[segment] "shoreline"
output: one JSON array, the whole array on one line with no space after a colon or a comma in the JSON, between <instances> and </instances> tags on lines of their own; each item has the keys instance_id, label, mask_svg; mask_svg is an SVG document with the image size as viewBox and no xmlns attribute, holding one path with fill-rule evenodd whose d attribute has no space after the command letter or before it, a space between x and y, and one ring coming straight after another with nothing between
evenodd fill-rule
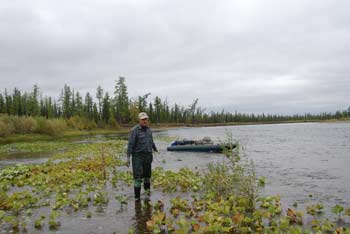
<instances>
[{"instance_id":1,"label":"shoreline","mask_svg":"<svg viewBox=\"0 0 350 234\"><path fill-rule=\"evenodd\" d=\"M9 136L0 138L0 144L7 144L17 142L24 142L45 141L49 141L63 139L67 139L77 137L77 138L87 136L102 135L123 134L127 134L130 130L133 125L129 124L131 125L126 125L119 129L103 129L99 128L90 130L69 130L65 131L62 135L54 136L47 135L43 134L16 134ZM331 120L311 120L289 121L284 121L262 122L237 122L217 123L195 124L183 124L169 123L155 124L151 124L152 129L155 131L159 131L171 129L182 128L186 127L191 128L208 127L231 126L257 125L276 124L306 123L350 123L350 119L345 119L341 120L337 119L333 119Z\"/></svg>"}]
</instances>

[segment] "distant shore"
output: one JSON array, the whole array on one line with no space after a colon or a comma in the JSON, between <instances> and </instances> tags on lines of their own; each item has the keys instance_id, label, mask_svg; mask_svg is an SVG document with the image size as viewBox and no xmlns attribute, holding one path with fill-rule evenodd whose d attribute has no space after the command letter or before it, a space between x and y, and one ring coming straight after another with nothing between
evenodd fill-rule
<instances>
[{"instance_id":1,"label":"distant shore","mask_svg":"<svg viewBox=\"0 0 350 234\"><path fill-rule=\"evenodd\" d=\"M0 138L0 144L3 144L17 142L28 142L37 141L56 140L63 139L96 135L124 134L127 134L133 125L129 124L117 129L105 128L98 128L90 130L67 130L62 134L57 136L53 136L42 134L16 134ZM279 124L302 123L327 123L346 122L350 122L350 119L332 119L330 120L311 120L289 121L282 121L260 122L236 122L216 123L194 124L175 123L171 123L151 124L152 130L158 131L176 128L191 127L206 127L229 126L256 125L269 124Z\"/></svg>"}]
</instances>

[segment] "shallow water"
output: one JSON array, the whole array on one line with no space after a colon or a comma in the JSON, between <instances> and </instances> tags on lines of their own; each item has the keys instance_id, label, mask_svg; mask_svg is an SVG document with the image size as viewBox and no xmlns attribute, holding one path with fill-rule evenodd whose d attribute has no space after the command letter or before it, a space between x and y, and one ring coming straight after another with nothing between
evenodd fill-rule
<instances>
[{"instance_id":1,"label":"shallow water","mask_svg":"<svg viewBox=\"0 0 350 234\"><path fill-rule=\"evenodd\" d=\"M299 204L298 209L303 210L306 205L321 202L325 205L325 209L329 211L334 204L341 204L346 207L350 207L350 173L348 169L350 162L350 123L304 123L300 124L284 124L191 128L173 129L154 133L155 138L170 137L176 136L180 138L201 138L208 135L215 141L224 141L226 132L232 132L234 138L244 146L246 155L254 161L258 176L265 176L267 183L260 193L270 195L280 194L284 208L291 207L295 201ZM134 227L137 233L145 233L145 217L148 213L147 206L140 206L134 203L132 188L108 188L110 195L109 203L102 212L97 212L95 206L88 209L93 212L91 219L85 217L85 211L68 213L63 211L60 218L62 225L57 231L49 231L46 226L42 231L29 228L31 233L127 233L130 227ZM182 167L188 167L200 170L204 169L207 163L226 160L222 154L199 153L167 152L168 142L156 140L156 143L160 153L154 155L153 167L161 166L167 169L176 170ZM10 156L0 161L0 165L19 162L26 163L44 162L50 155L41 154L17 157ZM151 198L154 204L158 199L167 201L178 194L164 194L160 192L154 191ZM113 198L117 194L125 194L128 198L128 204L121 209L120 204ZM105 140L105 135L91 138L75 140L74 143L91 142ZM113 139L121 136L106 136ZM34 216L43 211L34 211ZM180 194L185 198L189 194Z\"/></svg>"},{"instance_id":2,"label":"shallow water","mask_svg":"<svg viewBox=\"0 0 350 234\"><path fill-rule=\"evenodd\" d=\"M320 202L325 204L326 209L337 204L345 205L346 207L350 206L350 123L299 123L297 124L282 124L260 125L217 127L193 128L171 130L159 133L163 135L176 136L189 138L193 137L198 138L209 136L214 140L224 140L226 132L232 132L233 136L244 146L246 155L254 161L258 176L265 176L267 184L261 193L276 195L277 194L281 195L284 207L290 206L295 202L302 204Z\"/></svg>"},{"instance_id":3,"label":"shallow water","mask_svg":"<svg viewBox=\"0 0 350 234\"><path fill-rule=\"evenodd\" d=\"M43 163L47 162L49 158L53 155L54 152L41 152L37 153L27 152L13 152L6 154L4 153L0 154L0 169L5 167L12 166L19 164L34 164ZM127 134L121 134L117 134L99 135L80 137L71 137L66 139L62 139L62 141L71 143L76 144L91 144L107 140L116 139L114 140L121 139L127 139Z\"/></svg>"},{"instance_id":4,"label":"shallow water","mask_svg":"<svg viewBox=\"0 0 350 234\"><path fill-rule=\"evenodd\" d=\"M47 162L48 158L53 154L49 152L47 153L36 153L20 152L16 152L18 153L3 154L0 158L0 169L4 167L11 166L17 164L35 164Z\"/></svg>"}]
</instances>

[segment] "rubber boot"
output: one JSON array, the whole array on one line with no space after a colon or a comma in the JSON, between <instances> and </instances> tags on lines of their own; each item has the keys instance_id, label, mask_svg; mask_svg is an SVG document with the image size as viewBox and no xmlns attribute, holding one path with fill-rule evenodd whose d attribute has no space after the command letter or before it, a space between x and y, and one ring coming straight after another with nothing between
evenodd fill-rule
<instances>
[{"instance_id":1,"label":"rubber boot","mask_svg":"<svg viewBox=\"0 0 350 234\"><path fill-rule=\"evenodd\" d=\"M150 195L150 190L151 184L146 182L145 184L144 182L144 185L145 195L149 197Z\"/></svg>"},{"instance_id":2,"label":"rubber boot","mask_svg":"<svg viewBox=\"0 0 350 234\"><path fill-rule=\"evenodd\" d=\"M135 199L135 211L136 215L140 215L140 213L142 217L142 205L140 200L139 199ZM142 218L141 216L140 218Z\"/></svg>"},{"instance_id":3,"label":"rubber boot","mask_svg":"<svg viewBox=\"0 0 350 234\"><path fill-rule=\"evenodd\" d=\"M134 187L134 193L135 197L134 195L135 199L136 200L140 200L141 187Z\"/></svg>"}]
</instances>

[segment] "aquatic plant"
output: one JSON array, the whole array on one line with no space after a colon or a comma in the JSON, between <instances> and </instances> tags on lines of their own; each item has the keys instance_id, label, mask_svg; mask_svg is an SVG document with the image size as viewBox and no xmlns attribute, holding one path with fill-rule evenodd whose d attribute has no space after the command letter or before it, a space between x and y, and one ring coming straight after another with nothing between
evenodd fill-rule
<instances>
[{"instance_id":1,"label":"aquatic plant","mask_svg":"<svg viewBox=\"0 0 350 234\"><path fill-rule=\"evenodd\" d=\"M179 190L185 192L190 190L195 192L199 190L201 186L202 182L201 180L200 173L191 170L187 168L181 168L178 172L170 171L166 171L162 168L158 167L153 170L152 184L154 188L161 188L163 192L175 192Z\"/></svg>"},{"instance_id":2,"label":"aquatic plant","mask_svg":"<svg viewBox=\"0 0 350 234\"><path fill-rule=\"evenodd\" d=\"M226 162L220 163L209 164L205 171L199 175L199 182L201 189L196 192L192 191L192 200L178 196L169 201L171 205L168 209L164 210L164 203L159 201L154 205L154 213L151 218L147 223L148 229L154 233L263 233L289 233L293 234L302 233L312 233L311 229L319 233L350 233L350 230L328 221L314 221L310 223L310 227L305 227L304 218L304 213L294 209L288 208L284 214L282 209L281 198L278 196L271 196L263 197L259 196L257 192L259 180L256 179L254 166L250 160L235 161L228 159L232 164ZM321 214L323 211L323 204L310 205L307 209L307 213L312 214ZM168 187L167 178L159 177L162 182L160 185ZM158 177L154 179L157 181Z\"/></svg>"},{"instance_id":3,"label":"aquatic plant","mask_svg":"<svg viewBox=\"0 0 350 234\"><path fill-rule=\"evenodd\" d=\"M19 216L23 213L30 215L33 209L45 206L50 206L52 214L55 214L55 210L60 210L69 207L76 211L86 208L91 203L97 205L102 205L108 203L108 193L104 191L104 186L109 179L109 171L122 163L118 154L122 145L117 142L108 141L97 143L94 145L77 145L66 147L65 151L54 153L55 160L50 160L46 163L34 165L18 165L0 170L1 175L0 180L0 209L7 214L13 213ZM59 228L59 223L56 219L56 215L52 215L49 221L49 228ZM35 219L36 228L42 227L43 223L43 219ZM103 158L101 160L101 147L105 147ZM13 223L12 218L6 218L5 223ZM22 187L23 191L12 191ZM93 192L93 200L90 196L90 192ZM25 224L24 218L21 223ZM53 196L53 200L49 199ZM55 161L59 158L61 160Z\"/></svg>"},{"instance_id":4,"label":"aquatic plant","mask_svg":"<svg viewBox=\"0 0 350 234\"><path fill-rule=\"evenodd\" d=\"M266 182L266 177L262 176L260 178L259 176L258 182L259 186L265 186Z\"/></svg>"},{"instance_id":5,"label":"aquatic plant","mask_svg":"<svg viewBox=\"0 0 350 234\"><path fill-rule=\"evenodd\" d=\"M153 212L145 225L154 233L264 233L310 233L314 231L320 233L350 233L349 229L328 220L315 219L309 224L304 221L303 212L293 209L282 210L281 198L277 196L262 196L258 194L260 180L256 176L253 162L245 156L243 148L237 148L232 157L223 158L222 162L209 164L205 169L200 171L187 168L182 168L177 171L171 171L158 167L153 170L152 183L154 189L167 193L177 192L178 196L165 201L158 200L153 206ZM65 145L65 150L53 153L52 159L45 163L34 165L19 165L0 170L0 227L9 227L15 230L22 230L30 228L30 220L33 227L39 229L45 226L50 229L59 229L61 224L59 219L61 211L70 211L81 212L87 218L92 218L92 213L88 210L93 204L98 209L107 205L111 197L116 199L122 206L127 204L130 198L125 195L124 189L132 185L132 173L124 167L122 157L125 142L105 140L94 144ZM308 206L306 213L316 216L324 210L322 203ZM336 215L348 214L347 209L338 207L333 209ZM36 209L44 206L48 214L37 215Z\"/></svg>"},{"instance_id":6,"label":"aquatic plant","mask_svg":"<svg viewBox=\"0 0 350 234\"><path fill-rule=\"evenodd\" d=\"M234 161L238 161L239 159L239 143L234 137L233 133L227 129L226 128L225 133L224 140L219 140L220 145L222 145L222 153L228 158L230 158L234 160Z\"/></svg>"},{"instance_id":7,"label":"aquatic plant","mask_svg":"<svg viewBox=\"0 0 350 234\"><path fill-rule=\"evenodd\" d=\"M86 214L86 218L91 218L92 216L92 212L91 211L87 211Z\"/></svg>"},{"instance_id":8,"label":"aquatic plant","mask_svg":"<svg viewBox=\"0 0 350 234\"><path fill-rule=\"evenodd\" d=\"M56 211L52 211L49 217L49 223L48 221L49 227L50 230L54 230L58 229L59 226L61 226L61 224L57 219L60 215L60 213Z\"/></svg>"},{"instance_id":9,"label":"aquatic plant","mask_svg":"<svg viewBox=\"0 0 350 234\"><path fill-rule=\"evenodd\" d=\"M307 213L313 216L315 215L319 215L323 213L324 206L322 205L324 204L319 203L318 204L307 206L306 209Z\"/></svg>"},{"instance_id":10,"label":"aquatic plant","mask_svg":"<svg viewBox=\"0 0 350 234\"><path fill-rule=\"evenodd\" d=\"M338 204L334 206L334 208L333 206L331 210L334 214L338 215L338 220L342 219L341 218L341 215L344 210L344 207Z\"/></svg>"},{"instance_id":11,"label":"aquatic plant","mask_svg":"<svg viewBox=\"0 0 350 234\"><path fill-rule=\"evenodd\" d=\"M49 152L67 149L78 145L72 143L57 141L39 141L35 142L19 142L7 144L0 145L0 154L9 153L23 153L25 152L30 153Z\"/></svg>"},{"instance_id":12,"label":"aquatic plant","mask_svg":"<svg viewBox=\"0 0 350 234\"><path fill-rule=\"evenodd\" d=\"M108 193L106 192L101 188L102 189L97 190L97 193L96 191L93 197L93 204L96 205L105 205L107 204L109 200L108 197Z\"/></svg>"},{"instance_id":13,"label":"aquatic plant","mask_svg":"<svg viewBox=\"0 0 350 234\"><path fill-rule=\"evenodd\" d=\"M5 180L11 180L15 178L20 175L22 175L28 173L30 170L31 169L27 166L22 164L18 164L12 167L6 168L5 168L0 171L0 181Z\"/></svg>"},{"instance_id":14,"label":"aquatic plant","mask_svg":"<svg viewBox=\"0 0 350 234\"><path fill-rule=\"evenodd\" d=\"M128 204L127 197L124 195L116 195L115 198L121 205L121 207L124 205Z\"/></svg>"},{"instance_id":15,"label":"aquatic plant","mask_svg":"<svg viewBox=\"0 0 350 234\"><path fill-rule=\"evenodd\" d=\"M344 213L345 215L350 216L350 207L348 208L344 211Z\"/></svg>"}]
</instances>

